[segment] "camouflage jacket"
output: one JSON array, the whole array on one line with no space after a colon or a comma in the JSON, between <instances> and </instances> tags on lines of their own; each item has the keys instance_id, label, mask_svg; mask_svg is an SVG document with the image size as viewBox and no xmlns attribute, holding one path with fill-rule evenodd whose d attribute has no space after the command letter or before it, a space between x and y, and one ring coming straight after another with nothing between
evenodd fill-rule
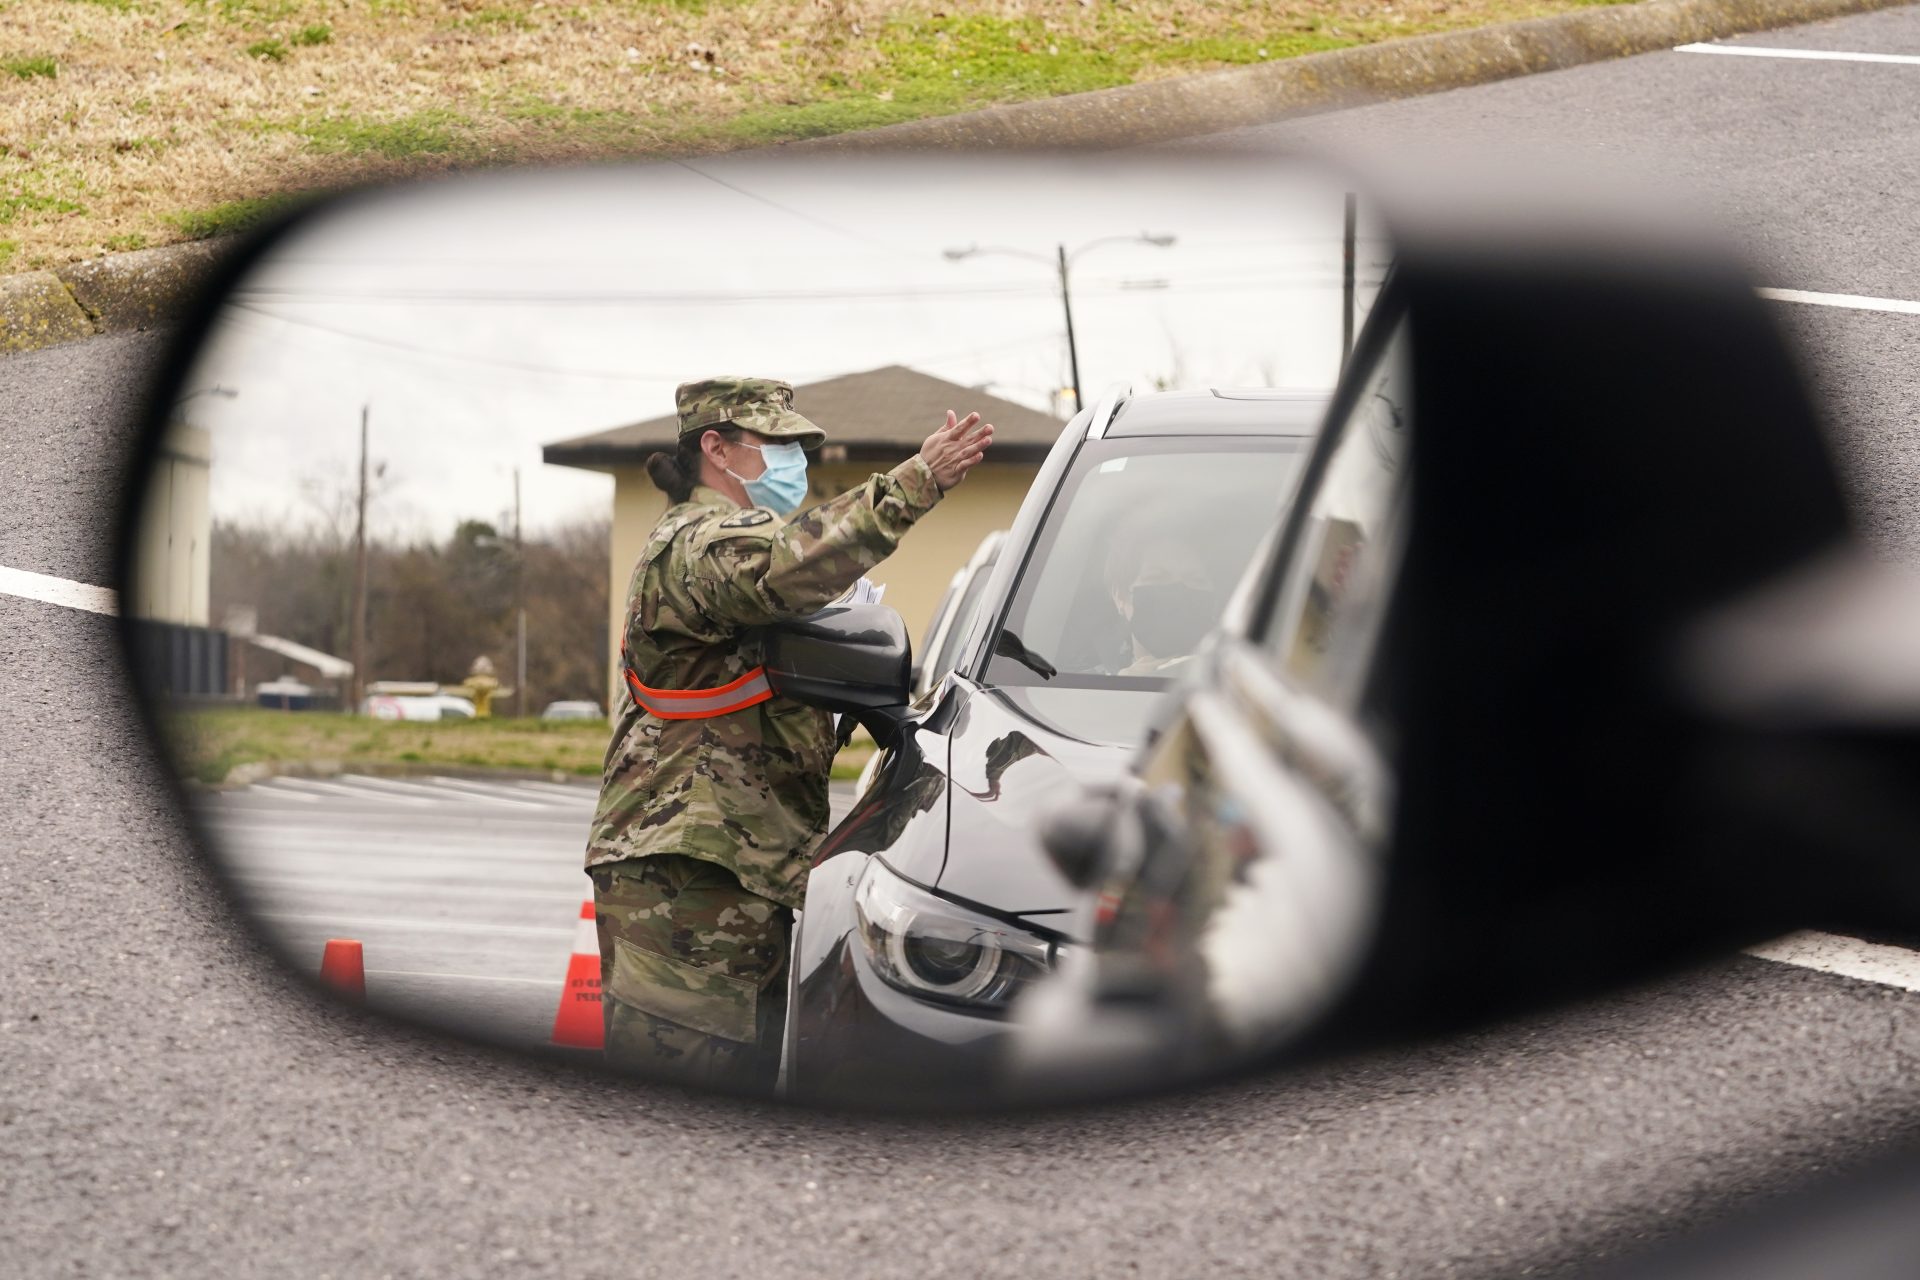
<instances>
[{"instance_id":1,"label":"camouflage jacket","mask_svg":"<svg viewBox=\"0 0 1920 1280\"><path fill-rule=\"evenodd\" d=\"M734 681L762 663L761 626L822 609L890 553L904 532L937 503L940 492L926 463L917 456L831 501L803 510L784 523L770 509L737 507L716 490L697 486L688 502L670 507L652 533L630 579L624 636L628 660L641 684L669 690L719 687ZM831 714L780 696L741 710L705 719L662 719L635 706L623 682L586 855L586 866L666 853L690 855L728 867L748 890L789 906L801 906L810 853L828 825L828 785L834 742Z\"/></svg>"}]
</instances>

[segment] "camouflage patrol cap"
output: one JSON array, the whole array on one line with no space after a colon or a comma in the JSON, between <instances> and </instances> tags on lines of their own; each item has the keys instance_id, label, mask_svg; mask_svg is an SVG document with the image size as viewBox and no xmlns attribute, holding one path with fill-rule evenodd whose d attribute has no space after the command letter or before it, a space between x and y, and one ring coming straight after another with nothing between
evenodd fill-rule
<instances>
[{"instance_id":1,"label":"camouflage patrol cap","mask_svg":"<svg viewBox=\"0 0 1920 1280\"><path fill-rule=\"evenodd\" d=\"M825 442L826 432L792 409L793 388L786 382L771 379L736 377L718 377L680 384L676 391L680 436L714 427L731 426L753 431L764 436L795 439L805 448L812 449Z\"/></svg>"}]
</instances>

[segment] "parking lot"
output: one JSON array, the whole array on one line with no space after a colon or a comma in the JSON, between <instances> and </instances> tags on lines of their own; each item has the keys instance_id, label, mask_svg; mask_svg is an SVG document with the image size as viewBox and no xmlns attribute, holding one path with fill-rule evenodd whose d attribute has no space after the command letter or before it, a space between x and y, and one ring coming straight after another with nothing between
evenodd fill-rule
<instances>
[{"instance_id":1,"label":"parking lot","mask_svg":"<svg viewBox=\"0 0 1920 1280\"><path fill-rule=\"evenodd\" d=\"M328 779L281 777L246 787L200 794L195 805L221 873L249 914L267 928L294 968L316 972L328 938L352 939L363 946L368 1006L488 1039L537 1046L549 1043L582 903L592 888L580 865L597 790L590 784L438 776L384 777L348 774ZM835 817L844 812L846 783L835 785Z\"/></svg>"}]
</instances>

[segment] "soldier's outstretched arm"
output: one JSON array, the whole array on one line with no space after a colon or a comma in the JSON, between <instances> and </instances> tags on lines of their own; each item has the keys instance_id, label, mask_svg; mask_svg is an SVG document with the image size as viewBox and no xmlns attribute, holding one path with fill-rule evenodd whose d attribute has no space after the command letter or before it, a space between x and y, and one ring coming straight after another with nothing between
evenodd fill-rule
<instances>
[{"instance_id":1,"label":"soldier's outstretched arm","mask_svg":"<svg viewBox=\"0 0 1920 1280\"><path fill-rule=\"evenodd\" d=\"M949 411L946 424L929 437L921 452L887 473L873 475L862 485L779 524L766 512L748 508L695 531L688 586L710 616L748 627L803 616L826 606L893 551L901 537L982 458L992 436L991 424L981 424L976 413L962 420Z\"/></svg>"}]
</instances>

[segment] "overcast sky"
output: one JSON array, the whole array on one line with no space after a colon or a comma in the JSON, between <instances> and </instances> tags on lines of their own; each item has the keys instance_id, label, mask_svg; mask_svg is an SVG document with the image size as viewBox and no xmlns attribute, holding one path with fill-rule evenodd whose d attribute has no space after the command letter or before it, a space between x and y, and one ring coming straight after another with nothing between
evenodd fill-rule
<instances>
[{"instance_id":1,"label":"overcast sky","mask_svg":"<svg viewBox=\"0 0 1920 1280\"><path fill-rule=\"evenodd\" d=\"M977 158L816 155L468 176L404 187L348 203L278 249L235 296L185 388L231 388L235 396L189 395L180 412L212 433L215 518L277 523L312 519L311 490L346 492L353 479L362 406L368 406L372 457L387 466L370 519L379 534L441 539L461 517L499 520L511 506L513 469L520 468L528 531L608 510L610 478L540 463L541 444L671 413L676 383L721 373L779 377L798 384L898 363L1035 408L1067 410L1068 360L1052 253L1112 237L1072 261L1073 302L1084 389L1090 400L1109 385L1327 387L1339 367L1342 190L1322 176L1266 159L1203 160L1173 156ZM1362 205L1359 263L1364 307L1388 254ZM983 254L952 262L941 251L975 244L1036 255ZM1130 241L1142 232L1177 237L1167 249Z\"/></svg>"}]
</instances>

